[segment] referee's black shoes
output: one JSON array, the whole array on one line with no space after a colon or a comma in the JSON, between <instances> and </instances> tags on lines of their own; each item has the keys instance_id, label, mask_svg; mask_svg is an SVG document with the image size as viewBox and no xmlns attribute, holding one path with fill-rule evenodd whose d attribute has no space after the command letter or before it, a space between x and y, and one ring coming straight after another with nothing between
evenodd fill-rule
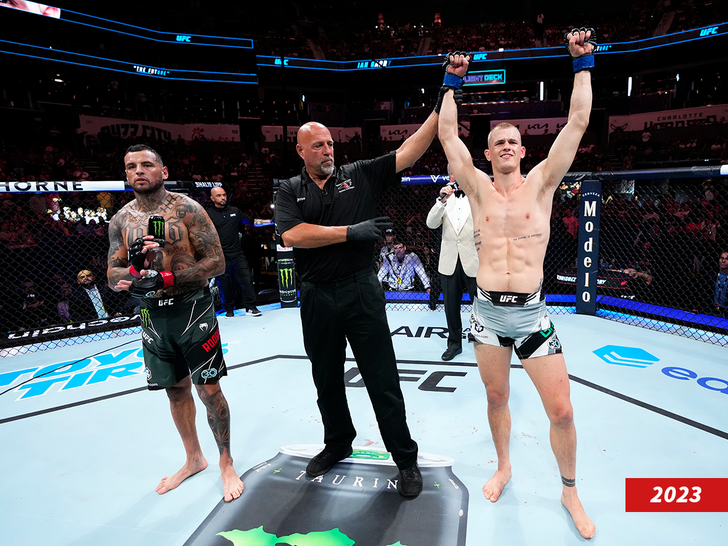
<instances>
[{"instance_id":1,"label":"referee's black shoes","mask_svg":"<svg viewBox=\"0 0 728 546\"><path fill-rule=\"evenodd\" d=\"M400 478L397 485L398 491L402 497L409 499L414 499L421 493L423 486L423 480L419 469L416 463L412 467L400 471Z\"/></svg>"},{"instance_id":2,"label":"referee's black shoes","mask_svg":"<svg viewBox=\"0 0 728 546\"><path fill-rule=\"evenodd\" d=\"M311 459L307 466L306 471L307 474L312 477L317 477L326 474L335 464L351 455L353 451L351 447L347 450L341 451L330 451L327 447Z\"/></svg>"},{"instance_id":3,"label":"referee's black shoes","mask_svg":"<svg viewBox=\"0 0 728 546\"><path fill-rule=\"evenodd\" d=\"M450 361L456 356L462 353L462 347L448 347L448 349L442 354L441 359L444 361Z\"/></svg>"},{"instance_id":4,"label":"referee's black shoes","mask_svg":"<svg viewBox=\"0 0 728 546\"><path fill-rule=\"evenodd\" d=\"M250 307L246 308L246 314L249 314L255 317L260 316L262 315L261 311L255 306Z\"/></svg>"}]
</instances>

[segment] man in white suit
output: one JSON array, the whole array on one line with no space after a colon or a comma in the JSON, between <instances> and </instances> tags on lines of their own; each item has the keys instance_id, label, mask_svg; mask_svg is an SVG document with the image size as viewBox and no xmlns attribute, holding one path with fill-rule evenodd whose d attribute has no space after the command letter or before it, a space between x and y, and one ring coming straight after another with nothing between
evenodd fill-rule
<instances>
[{"instance_id":1,"label":"man in white suit","mask_svg":"<svg viewBox=\"0 0 728 546\"><path fill-rule=\"evenodd\" d=\"M441 276L442 288L444 295L445 312L448 329L448 348L442 355L442 360L449 361L462 352L462 330L461 305L463 290L467 289L472 301L476 292L476 276L479 264L474 241L473 220L468 199L451 174L449 184L442 188L438 198L428 214L426 225L433 230L442 226L442 239L438 269Z\"/></svg>"}]
</instances>

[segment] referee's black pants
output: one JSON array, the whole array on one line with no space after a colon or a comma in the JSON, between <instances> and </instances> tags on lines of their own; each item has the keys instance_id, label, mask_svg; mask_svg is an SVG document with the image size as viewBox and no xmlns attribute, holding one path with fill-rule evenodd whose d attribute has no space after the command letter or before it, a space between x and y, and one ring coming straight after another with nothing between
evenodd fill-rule
<instances>
[{"instance_id":1,"label":"referee's black pants","mask_svg":"<svg viewBox=\"0 0 728 546\"><path fill-rule=\"evenodd\" d=\"M444 306L446 319L448 330L448 349L462 347L462 330L461 307L463 289L467 290L470 295L472 303L476 295L476 279L466 275L463 268L459 256L453 275L447 275L441 274L441 280L444 297Z\"/></svg>"},{"instance_id":2,"label":"referee's black pants","mask_svg":"<svg viewBox=\"0 0 728 546\"><path fill-rule=\"evenodd\" d=\"M344 279L328 283L303 282L301 289L301 316L305 349L312 364L313 377L318 396L317 402L324 426L324 442L331 450L348 450L356 436L347 401L344 374L347 339L350 344L361 376L371 401L385 446L400 469L410 468L417 460L417 444L411 437L406 421L405 406L399 380L392 340L385 310L385 296L373 270L367 269Z\"/></svg>"}]
</instances>

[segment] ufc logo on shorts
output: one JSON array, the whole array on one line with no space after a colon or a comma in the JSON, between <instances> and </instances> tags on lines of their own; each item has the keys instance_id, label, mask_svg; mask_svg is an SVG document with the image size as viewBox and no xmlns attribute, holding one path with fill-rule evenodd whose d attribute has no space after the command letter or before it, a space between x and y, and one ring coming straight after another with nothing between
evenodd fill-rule
<instances>
[{"instance_id":1,"label":"ufc logo on shorts","mask_svg":"<svg viewBox=\"0 0 728 546\"><path fill-rule=\"evenodd\" d=\"M174 305L174 298L170 298L170 299L159 300L158 302L158 306L169 306Z\"/></svg>"},{"instance_id":2,"label":"ufc logo on shorts","mask_svg":"<svg viewBox=\"0 0 728 546\"><path fill-rule=\"evenodd\" d=\"M513 295L501 295L500 298L500 302L503 303L516 303L517 301L517 296Z\"/></svg>"}]
</instances>

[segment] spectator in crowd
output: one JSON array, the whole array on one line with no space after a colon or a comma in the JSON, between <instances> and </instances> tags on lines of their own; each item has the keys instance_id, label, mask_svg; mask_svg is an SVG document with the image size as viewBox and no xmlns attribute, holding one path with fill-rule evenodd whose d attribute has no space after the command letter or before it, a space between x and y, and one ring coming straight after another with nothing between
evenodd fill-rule
<instances>
[{"instance_id":1,"label":"spectator in crowd","mask_svg":"<svg viewBox=\"0 0 728 546\"><path fill-rule=\"evenodd\" d=\"M455 181L454 176L450 175L450 183L442 188L438 198L429 212L426 222L430 230L442 226L442 240L440 250L438 271L440 275L444 296L444 303L448 332L447 348L440 358L445 361L449 361L462 352L462 329L461 306L463 290L467 290L473 302L476 292L476 276L479 262L474 240L472 213L468 199Z\"/></svg>"},{"instance_id":2,"label":"spectator in crowd","mask_svg":"<svg viewBox=\"0 0 728 546\"><path fill-rule=\"evenodd\" d=\"M262 223L260 219L254 220L248 215L236 207L228 205L226 191L221 187L213 187L209 195L214 205L206 209L218 233L225 259L225 273L217 278L221 284L225 308L227 317L234 317L235 299L234 281L237 281L242 293L242 300L246 313L256 317L262 315L255 303L255 291L253 287L250 267L242 250L240 238L244 224L251 225Z\"/></svg>"},{"instance_id":3,"label":"spectator in crowd","mask_svg":"<svg viewBox=\"0 0 728 546\"><path fill-rule=\"evenodd\" d=\"M55 312L49 309L45 301L35 282L27 280L20 284L21 297L20 295L21 310L18 327L22 330L27 329L41 328L49 325L55 322Z\"/></svg>"},{"instance_id":4,"label":"spectator in crowd","mask_svg":"<svg viewBox=\"0 0 728 546\"><path fill-rule=\"evenodd\" d=\"M59 319L61 323L66 323L71 322L70 313L70 300L74 292L72 286L65 282L60 288L60 299L56 305Z\"/></svg>"},{"instance_id":5,"label":"spectator in crowd","mask_svg":"<svg viewBox=\"0 0 728 546\"><path fill-rule=\"evenodd\" d=\"M715 282L714 290L713 307L717 315L722 316L728 316L728 251L722 252L719 258L719 270Z\"/></svg>"},{"instance_id":6,"label":"spectator in crowd","mask_svg":"<svg viewBox=\"0 0 728 546\"><path fill-rule=\"evenodd\" d=\"M116 295L112 293L108 287L103 285L97 285L94 273L89 270L82 270L77 275L77 280L78 286L69 300L68 304L70 320L75 323L101 318L107 318L116 315Z\"/></svg>"},{"instance_id":7,"label":"spectator in crowd","mask_svg":"<svg viewBox=\"0 0 728 546\"><path fill-rule=\"evenodd\" d=\"M403 242L395 241L393 245L393 252L388 254L379 269L378 276L380 283L387 285L389 289L399 291L410 291L415 289L415 276L419 277L425 290L430 293L430 280L419 257L414 253L407 253L407 247Z\"/></svg>"},{"instance_id":8,"label":"spectator in crowd","mask_svg":"<svg viewBox=\"0 0 728 546\"><path fill-rule=\"evenodd\" d=\"M393 229L390 228L385 231L385 238L384 243L382 247L379 252L377 263L377 268L381 267L381 265L385 260L389 254L393 253L393 247L396 237Z\"/></svg>"},{"instance_id":9,"label":"spectator in crowd","mask_svg":"<svg viewBox=\"0 0 728 546\"><path fill-rule=\"evenodd\" d=\"M629 290L636 300L643 302L653 302L650 288L653 282L653 277L648 262L643 261L636 264L630 264L630 266L622 271L631 277L629 284Z\"/></svg>"}]
</instances>

